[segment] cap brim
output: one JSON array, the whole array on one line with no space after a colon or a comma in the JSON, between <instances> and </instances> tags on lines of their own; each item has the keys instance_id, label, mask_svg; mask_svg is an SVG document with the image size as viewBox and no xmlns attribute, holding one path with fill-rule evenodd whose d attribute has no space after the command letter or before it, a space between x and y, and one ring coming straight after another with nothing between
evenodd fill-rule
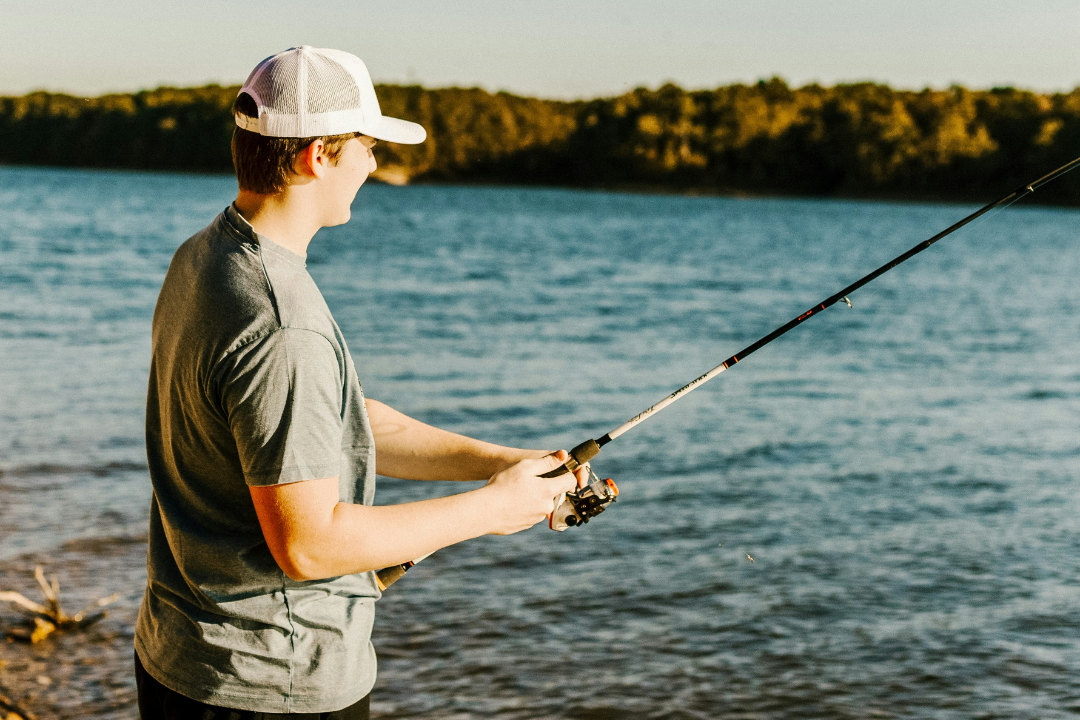
<instances>
[{"instance_id":1,"label":"cap brim","mask_svg":"<svg viewBox=\"0 0 1080 720\"><path fill-rule=\"evenodd\" d=\"M363 133L379 140L403 144L418 144L424 142L428 134L424 127L416 123L386 116L381 116L374 122L364 127Z\"/></svg>"}]
</instances>

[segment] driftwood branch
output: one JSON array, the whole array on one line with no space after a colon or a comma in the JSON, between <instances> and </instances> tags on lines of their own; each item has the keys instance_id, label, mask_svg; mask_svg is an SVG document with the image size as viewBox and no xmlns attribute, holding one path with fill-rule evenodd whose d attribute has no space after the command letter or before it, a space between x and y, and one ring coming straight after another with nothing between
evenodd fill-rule
<instances>
[{"instance_id":1,"label":"driftwood branch","mask_svg":"<svg viewBox=\"0 0 1080 720\"><path fill-rule=\"evenodd\" d=\"M42 640L54 631L60 629L77 629L86 627L105 617L105 612L91 612L119 600L120 596L117 592L105 598L98 599L74 615L67 615L62 609L59 599L60 590L57 575L53 575L47 581L43 568L37 565L34 572L34 576L46 601L46 605L37 604L16 591L0 591L0 601L5 601L18 606L31 616L27 619L32 622L32 626L8 631L8 637L35 643Z\"/></svg>"},{"instance_id":2,"label":"driftwood branch","mask_svg":"<svg viewBox=\"0 0 1080 720\"><path fill-rule=\"evenodd\" d=\"M14 591L4 591L0 593L0 601L4 601L19 605L30 612L43 615L48 614L49 610L43 606L31 601L21 594Z\"/></svg>"},{"instance_id":3,"label":"driftwood branch","mask_svg":"<svg viewBox=\"0 0 1080 720\"><path fill-rule=\"evenodd\" d=\"M90 611L111 604L120 598L120 593L113 593L113 594L95 601L71 617L73 621L80 624L80 626L84 626L105 616L104 612L93 615L89 615Z\"/></svg>"}]
</instances>

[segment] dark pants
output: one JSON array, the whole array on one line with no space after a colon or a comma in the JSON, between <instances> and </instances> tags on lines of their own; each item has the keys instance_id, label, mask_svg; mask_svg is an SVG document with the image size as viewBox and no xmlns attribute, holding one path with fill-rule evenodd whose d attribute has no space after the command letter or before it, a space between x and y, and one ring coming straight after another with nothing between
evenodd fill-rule
<instances>
[{"instance_id":1,"label":"dark pants","mask_svg":"<svg viewBox=\"0 0 1080 720\"><path fill-rule=\"evenodd\" d=\"M138 703L141 720L369 720L369 695L345 709L324 713L300 713L280 714L238 710L209 705L190 699L165 687L146 672L136 653L135 658L135 669L138 692Z\"/></svg>"}]
</instances>

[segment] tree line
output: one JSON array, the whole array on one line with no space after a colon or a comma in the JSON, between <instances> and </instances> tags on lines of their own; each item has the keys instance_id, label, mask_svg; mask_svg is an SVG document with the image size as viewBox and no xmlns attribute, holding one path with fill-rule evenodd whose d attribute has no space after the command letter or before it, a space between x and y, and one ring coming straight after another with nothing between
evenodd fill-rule
<instances>
[{"instance_id":1,"label":"tree line","mask_svg":"<svg viewBox=\"0 0 1080 720\"><path fill-rule=\"evenodd\" d=\"M1011 88L908 91L872 83L793 87L776 78L752 84L735 84L708 90L685 90L670 83L654 90L642 88L614 97L570 102L523 97L478 89L383 85L377 87L384 113L417 121L428 129L429 139L420 146L381 144L375 149L384 179L416 182L483 182L706 192L964 200L991 199L1080 155L1080 87L1070 93L1042 94ZM88 98L42 92L0 99L0 163L212 172L230 172L229 140L233 126L229 110L239 87L210 86L195 88L169 88ZM1080 206L1080 171L1040 190L1035 200Z\"/></svg>"}]
</instances>

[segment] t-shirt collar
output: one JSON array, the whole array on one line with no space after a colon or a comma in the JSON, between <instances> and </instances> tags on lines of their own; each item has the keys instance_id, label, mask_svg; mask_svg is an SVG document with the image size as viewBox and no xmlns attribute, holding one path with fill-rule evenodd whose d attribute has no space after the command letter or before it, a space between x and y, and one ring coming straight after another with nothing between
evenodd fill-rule
<instances>
[{"instance_id":1,"label":"t-shirt collar","mask_svg":"<svg viewBox=\"0 0 1080 720\"><path fill-rule=\"evenodd\" d=\"M297 263L306 268L306 255L299 254L275 242L266 236L256 232L253 227L240 213L234 203L228 206L223 213L226 222L244 238L266 250L272 252L288 262Z\"/></svg>"}]
</instances>

